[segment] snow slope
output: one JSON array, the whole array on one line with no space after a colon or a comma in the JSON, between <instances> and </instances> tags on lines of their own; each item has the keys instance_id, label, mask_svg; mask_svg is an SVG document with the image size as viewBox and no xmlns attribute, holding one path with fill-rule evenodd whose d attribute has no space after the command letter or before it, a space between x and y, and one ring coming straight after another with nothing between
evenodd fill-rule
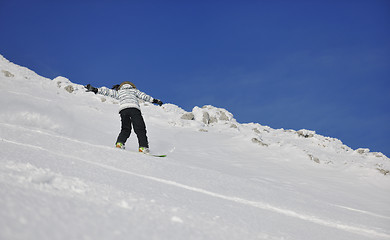
<instances>
[{"instance_id":1,"label":"snow slope","mask_svg":"<svg viewBox=\"0 0 390 240\"><path fill-rule=\"evenodd\" d=\"M141 104L147 126L151 149L156 153L169 153L167 158L156 158L135 152L137 148L136 136L132 135L125 151L113 148L120 127L117 100L85 92L83 87L61 77L50 80L0 57L0 239L214 239L390 239L390 159L380 153L372 153L367 149L353 150L337 139L318 135L314 131L274 129L255 123L239 124L227 110L210 106L196 107L190 113L173 104L165 104L161 107L146 103Z\"/></svg>"}]
</instances>

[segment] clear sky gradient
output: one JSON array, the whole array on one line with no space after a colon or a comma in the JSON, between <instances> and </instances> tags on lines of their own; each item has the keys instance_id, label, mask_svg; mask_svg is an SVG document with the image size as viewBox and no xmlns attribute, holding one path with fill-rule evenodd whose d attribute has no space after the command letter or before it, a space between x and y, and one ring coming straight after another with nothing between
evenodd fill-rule
<instances>
[{"instance_id":1,"label":"clear sky gradient","mask_svg":"<svg viewBox=\"0 0 390 240\"><path fill-rule=\"evenodd\" d=\"M48 78L63 76L78 84L91 84L97 87L114 85L126 80L134 82L139 89L167 103L173 103L190 112L194 106L211 105L229 110L240 123L254 122L274 128L315 130L319 134L337 138L352 148L364 147L390 155L390 1L384 0L294 0L178 1L173 0L137 1L60 1L0 0L0 54L13 62L27 67Z\"/></svg>"}]
</instances>

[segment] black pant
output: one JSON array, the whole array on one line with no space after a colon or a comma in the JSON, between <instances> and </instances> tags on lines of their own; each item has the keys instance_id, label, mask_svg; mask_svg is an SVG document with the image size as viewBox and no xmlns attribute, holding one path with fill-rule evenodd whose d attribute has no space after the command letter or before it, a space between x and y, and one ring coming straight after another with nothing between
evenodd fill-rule
<instances>
[{"instance_id":1,"label":"black pant","mask_svg":"<svg viewBox=\"0 0 390 240\"><path fill-rule=\"evenodd\" d=\"M148 148L148 140L146 134L146 126L140 110L136 108L127 108L120 111L121 121L121 131L117 139L117 142L120 142L124 144L129 137L131 133L132 125L133 127L138 139L139 147L144 147Z\"/></svg>"}]
</instances>

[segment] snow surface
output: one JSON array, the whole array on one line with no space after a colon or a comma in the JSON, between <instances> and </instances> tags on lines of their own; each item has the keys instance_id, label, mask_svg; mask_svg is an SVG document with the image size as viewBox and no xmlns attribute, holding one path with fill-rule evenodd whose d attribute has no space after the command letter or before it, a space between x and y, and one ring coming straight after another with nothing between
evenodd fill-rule
<instances>
[{"instance_id":1,"label":"snow surface","mask_svg":"<svg viewBox=\"0 0 390 240\"><path fill-rule=\"evenodd\" d=\"M52 80L40 76L30 70L14 64L0 56L0 239L106 239L353 239L390 239L390 159L380 153L372 153L367 149L353 150L337 139L318 135L314 131L274 129L255 123L239 124L227 110L211 106L195 107L190 113L173 104L165 104L161 107L146 103L141 105L146 123L152 152L169 154L167 158L156 158L138 153L135 134L130 137L125 151L113 147L120 128L117 100L85 92L84 88L61 76Z\"/></svg>"}]
</instances>

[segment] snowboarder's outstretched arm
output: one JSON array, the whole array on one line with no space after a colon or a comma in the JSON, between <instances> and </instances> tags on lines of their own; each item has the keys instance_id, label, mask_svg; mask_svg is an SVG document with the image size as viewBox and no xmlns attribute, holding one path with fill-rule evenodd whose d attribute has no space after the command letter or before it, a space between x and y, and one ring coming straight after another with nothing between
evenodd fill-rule
<instances>
[{"instance_id":1,"label":"snowboarder's outstretched arm","mask_svg":"<svg viewBox=\"0 0 390 240\"><path fill-rule=\"evenodd\" d=\"M98 92L97 93L102 95L109 96L114 98L119 99L118 92L118 91L110 89L106 87L100 87L102 88L98 88Z\"/></svg>"},{"instance_id":2,"label":"snowboarder's outstretched arm","mask_svg":"<svg viewBox=\"0 0 390 240\"><path fill-rule=\"evenodd\" d=\"M118 99L118 94L116 90L109 89L105 87L97 88L96 88L89 84L85 85L87 86L83 86L87 89L87 92L94 92L96 94L101 94L103 95L112 97Z\"/></svg>"},{"instance_id":3,"label":"snowboarder's outstretched arm","mask_svg":"<svg viewBox=\"0 0 390 240\"><path fill-rule=\"evenodd\" d=\"M161 100L157 99L154 98L150 96L145 93L138 90L136 90L136 96L141 99L145 101L150 102L157 104L161 106L163 104Z\"/></svg>"}]
</instances>

